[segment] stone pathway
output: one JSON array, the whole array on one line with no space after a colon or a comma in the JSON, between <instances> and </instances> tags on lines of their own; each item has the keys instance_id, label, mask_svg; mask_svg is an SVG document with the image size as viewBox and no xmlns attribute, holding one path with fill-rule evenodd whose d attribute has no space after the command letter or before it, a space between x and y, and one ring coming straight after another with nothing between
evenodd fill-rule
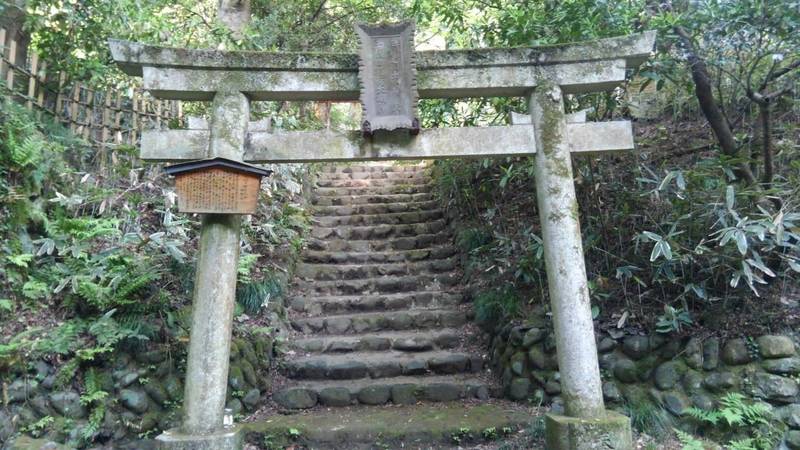
<instances>
[{"instance_id":1,"label":"stone pathway","mask_svg":"<svg viewBox=\"0 0 800 450\"><path fill-rule=\"evenodd\" d=\"M295 354L288 356L283 372L286 379L274 390L273 399L281 409L305 409L317 406L338 407L355 405L414 404L421 402L475 401L486 400L495 389L479 352L470 347L470 313L460 289L456 250L440 205L433 197L431 181L421 165L369 165L330 166L320 175L312 200L314 205L313 228L290 294L290 318L296 333L289 342Z\"/></svg>"}]
</instances>

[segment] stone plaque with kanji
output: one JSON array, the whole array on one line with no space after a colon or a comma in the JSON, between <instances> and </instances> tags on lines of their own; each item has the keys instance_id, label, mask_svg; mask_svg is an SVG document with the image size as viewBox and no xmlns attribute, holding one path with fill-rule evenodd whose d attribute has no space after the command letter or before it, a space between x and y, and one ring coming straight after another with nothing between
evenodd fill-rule
<instances>
[{"instance_id":1,"label":"stone plaque with kanji","mask_svg":"<svg viewBox=\"0 0 800 450\"><path fill-rule=\"evenodd\" d=\"M402 23L374 25L358 24L356 28L360 40L359 63L360 99L363 110L362 130L365 135L369 135L378 130L410 129L413 133L419 132L419 123L417 117L417 104L418 98L416 82L416 72L414 52L414 25L411 21Z\"/></svg>"}]
</instances>

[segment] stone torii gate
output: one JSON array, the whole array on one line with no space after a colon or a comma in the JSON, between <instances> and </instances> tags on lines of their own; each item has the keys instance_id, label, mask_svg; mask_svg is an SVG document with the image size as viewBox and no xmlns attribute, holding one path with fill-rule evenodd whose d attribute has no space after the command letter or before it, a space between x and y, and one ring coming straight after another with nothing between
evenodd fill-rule
<instances>
[{"instance_id":1,"label":"stone torii gate","mask_svg":"<svg viewBox=\"0 0 800 450\"><path fill-rule=\"evenodd\" d=\"M528 97L530 117L516 118L510 126L423 129L419 131L377 132L366 138L361 131L267 131L249 122L250 101L359 101L359 56L350 54L233 52L166 48L116 40L109 41L113 57L126 74L143 77L144 88L160 99L213 101L209 129L147 130L142 136L141 159L148 161L180 162L217 157L252 163L389 160L535 155L535 179L565 410L565 415L547 416L547 447L554 449L596 448L601 442L611 448L632 448L629 419L604 409L570 155L634 149L630 122L589 123L582 114L566 115L563 95L613 89L625 80L626 72L650 57L656 34L649 32L589 42L545 47L485 49L415 52L416 84L419 98L445 98L517 96ZM240 432L222 427L236 277L240 223L237 216L207 214L203 216L189 351L182 427L158 437L164 448L236 448L241 442Z\"/></svg>"}]
</instances>

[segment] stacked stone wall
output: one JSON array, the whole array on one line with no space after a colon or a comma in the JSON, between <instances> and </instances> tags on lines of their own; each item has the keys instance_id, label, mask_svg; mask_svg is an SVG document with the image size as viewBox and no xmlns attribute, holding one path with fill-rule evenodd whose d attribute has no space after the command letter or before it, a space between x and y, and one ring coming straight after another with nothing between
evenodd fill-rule
<instances>
[{"instance_id":1,"label":"stacked stone wall","mask_svg":"<svg viewBox=\"0 0 800 450\"><path fill-rule=\"evenodd\" d=\"M614 337L604 332L596 335L600 367L603 380L602 390L607 407L625 412L626 403L650 402L661 407L674 417L677 425L690 429L693 421L684 413L689 406L709 410L719 407L719 399L729 392L739 392L754 400L769 403L776 418L784 422L787 429L785 444L790 449L800 448L800 359L795 335L767 335L754 338L721 339L716 337L702 338L695 337L677 338L659 334L645 335L626 335L619 331ZM540 402L558 411L563 408L554 336L545 317L532 319L527 325L508 325L495 332L490 345L491 367L500 377L504 396L512 400Z\"/></svg>"}]
</instances>

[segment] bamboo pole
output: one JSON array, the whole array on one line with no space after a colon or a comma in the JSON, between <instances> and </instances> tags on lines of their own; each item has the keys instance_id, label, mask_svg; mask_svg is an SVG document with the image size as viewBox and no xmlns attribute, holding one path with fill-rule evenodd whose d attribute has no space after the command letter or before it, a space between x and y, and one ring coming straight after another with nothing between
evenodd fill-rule
<instances>
[{"instance_id":1,"label":"bamboo pole","mask_svg":"<svg viewBox=\"0 0 800 450\"><path fill-rule=\"evenodd\" d=\"M63 122L64 111L62 102L64 101L63 97L63 93L64 87L66 83L66 73L62 71L59 75L59 81L56 95L55 108L54 114L57 120Z\"/></svg>"},{"instance_id":2,"label":"bamboo pole","mask_svg":"<svg viewBox=\"0 0 800 450\"><path fill-rule=\"evenodd\" d=\"M78 109L80 97L81 84L77 82L73 85L72 102L70 105L69 122L70 120L70 129L72 132L77 134L78 128Z\"/></svg>"},{"instance_id":3,"label":"bamboo pole","mask_svg":"<svg viewBox=\"0 0 800 450\"><path fill-rule=\"evenodd\" d=\"M16 62L16 52L17 42L12 38L10 38L8 46L9 51L8 62L9 60L6 76L6 82L8 90L13 92L14 86L14 69Z\"/></svg>"},{"instance_id":4,"label":"bamboo pole","mask_svg":"<svg viewBox=\"0 0 800 450\"><path fill-rule=\"evenodd\" d=\"M7 32L5 28L0 28L0 77L2 77L6 69L5 57L5 53Z\"/></svg>"},{"instance_id":5,"label":"bamboo pole","mask_svg":"<svg viewBox=\"0 0 800 450\"><path fill-rule=\"evenodd\" d=\"M33 109L33 100L36 94L36 86L38 66L38 56L35 52L31 56L31 64L29 77L28 81L28 85L26 107L29 111Z\"/></svg>"}]
</instances>

